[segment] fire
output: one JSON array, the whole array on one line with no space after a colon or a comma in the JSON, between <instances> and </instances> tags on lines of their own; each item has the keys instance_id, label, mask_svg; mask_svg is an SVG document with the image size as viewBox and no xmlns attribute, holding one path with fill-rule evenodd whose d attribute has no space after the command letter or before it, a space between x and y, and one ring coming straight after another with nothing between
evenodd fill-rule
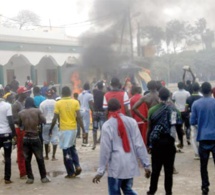
<instances>
[{"instance_id":1,"label":"fire","mask_svg":"<svg viewBox=\"0 0 215 195\"><path fill-rule=\"evenodd\" d=\"M74 71L71 76L72 88L73 94L76 93L80 94L82 90L81 86L81 82L80 77L78 71Z\"/></svg>"}]
</instances>

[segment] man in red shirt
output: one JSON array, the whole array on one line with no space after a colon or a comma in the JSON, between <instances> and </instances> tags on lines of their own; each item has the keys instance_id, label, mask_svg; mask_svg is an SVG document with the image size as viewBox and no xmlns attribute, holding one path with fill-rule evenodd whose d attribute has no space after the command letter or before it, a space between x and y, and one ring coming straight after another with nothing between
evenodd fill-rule
<instances>
[{"instance_id":1,"label":"man in red shirt","mask_svg":"<svg viewBox=\"0 0 215 195\"><path fill-rule=\"evenodd\" d=\"M147 125L147 121L148 109L147 104L143 102L138 109L141 114L145 117L145 121L143 121L133 110L132 113L132 117L137 121L139 129L143 139L143 140L146 145L146 140ZM141 99L142 97L141 92L142 94L142 90L141 87L137 86L132 86L131 92L132 96L130 100L130 104L132 108L133 107L135 103Z\"/></svg>"},{"instance_id":2,"label":"man in red shirt","mask_svg":"<svg viewBox=\"0 0 215 195\"><path fill-rule=\"evenodd\" d=\"M103 107L106 111L107 109L109 100L113 98L116 98L120 103L121 107L121 111L124 115L131 116L130 107L130 101L127 93L124 91L120 89L120 82L118 78L114 77L111 80L111 91L107 92L104 96L103 103Z\"/></svg>"}]
</instances>

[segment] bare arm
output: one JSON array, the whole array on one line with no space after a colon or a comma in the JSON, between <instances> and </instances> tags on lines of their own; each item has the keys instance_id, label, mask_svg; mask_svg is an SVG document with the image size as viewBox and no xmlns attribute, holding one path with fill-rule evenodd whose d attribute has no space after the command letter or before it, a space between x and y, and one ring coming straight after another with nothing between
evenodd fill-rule
<instances>
[{"instance_id":1,"label":"bare arm","mask_svg":"<svg viewBox=\"0 0 215 195\"><path fill-rule=\"evenodd\" d=\"M127 116L131 117L130 105L128 104L126 105L124 105L125 111Z\"/></svg>"},{"instance_id":2,"label":"bare arm","mask_svg":"<svg viewBox=\"0 0 215 195\"><path fill-rule=\"evenodd\" d=\"M16 133L14 124L13 117L11 116L7 116L8 122L10 127L12 131L12 137L16 136Z\"/></svg>"},{"instance_id":3,"label":"bare arm","mask_svg":"<svg viewBox=\"0 0 215 195\"><path fill-rule=\"evenodd\" d=\"M18 104L13 104L12 107L13 118L14 124L20 125L19 124L19 118L18 114L20 110L19 109L17 105Z\"/></svg>"},{"instance_id":4,"label":"bare arm","mask_svg":"<svg viewBox=\"0 0 215 195\"><path fill-rule=\"evenodd\" d=\"M192 76L192 80L193 78L192 83L194 83L196 79L196 78L194 74L191 69L189 69Z\"/></svg>"},{"instance_id":5,"label":"bare arm","mask_svg":"<svg viewBox=\"0 0 215 195\"><path fill-rule=\"evenodd\" d=\"M94 110L94 102L93 101L89 101L89 106L92 113Z\"/></svg>"},{"instance_id":6,"label":"bare arm","mask_svg":"<svg viewBox=\"0 0 215 195\"><path fill-rule=\"evenodd\" d=\"M40 110L39 111L39 117L40 123L46 124L46 119Z\"/></svg>"},{"instance_id":7,"label":"bare arm","mask_svg":"<svg viewBox=\"0 0 215 195\"><path fill-rule=\"evenodd\" d=\"M185 81L186 71L185 69L183 75L182 79L184 84L185 84Z\"/></svg>"},{"instance_id":8,"label":"bare arm","mask_svg":"<svg viewBox=\"0 0 215 195\"><path fill-rule=\"evenodd\" d=\"M147 121L147 119L142 115L138 109L141 105L144 101L145 103L145 100L143 96L138 102L136 102L132 108L133 112L134 111L136 115L140 117L143 121Z\"/></svg>"},{"instance_id":9,"label":"bare arm","mask_svg":"<svg viewBox=\"0 0 215 195\"><path fill-rule=\"evenodd\" d=\"M52 120L51 126L49 130L49 135L53 134L52 133L52 131L59 117L59 115L58 114L54 114L54 118Z\"/></svg>"}]
</instances>

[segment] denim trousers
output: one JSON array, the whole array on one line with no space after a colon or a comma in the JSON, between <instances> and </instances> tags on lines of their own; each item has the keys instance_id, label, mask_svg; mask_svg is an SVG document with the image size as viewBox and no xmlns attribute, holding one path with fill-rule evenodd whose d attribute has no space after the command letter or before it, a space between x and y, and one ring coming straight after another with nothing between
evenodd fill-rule
<instances>
[{"instance_id":1,"label":"denim trousers","mask_svg":"<svg viewBox=\"0 0 215 195\"><path fill-rule=\"evenodd\" d=\"M76 146L72 146L72 147L65 149L63 149L64 164L68 175L71 176L75 173L74 166L75 168L80 167L78 153L77 155L77 151L75 147Z\"/></svg>"},{"instance_id":2,"label":"denim trousers","mask_svg":"<svg viewBox=\"0 0 215 195\"><path fill-rule=\"evenodd\" d=\"M42 179L46 177L46 170L43 156L42 151L42 143L39 137L35 138L32 138L24 137L23 142L23 148L25 159L26 169L27 175L29 179L34 179L34 178L31 165L32 156L33 154L35 155L39 170L41 178Z\"/></svg>"},{"instance_id":3,"label":"denim trousers","mask_svg":"<svg viewBox=\"0 0 215 195\"><path fill-rule=\"evenodd\" d=\"M5 162L4 177L5 180L10 180L11 176L11 160L12 144L12 137L9 135L5 137L0 136L0 148L2 148L3 146L4 152Z\"/></svg>"},{"instance_id":4,"label":"denim trousers","mask_svg":"<svg viewBox=\"0 0 215 195\"><path fill-rule=\"evenodd\" d=\"M99 112L95 111L93 114L93 133L97 132L98 129L102 130L100 129L102 129L102 125L103 125L106 119L105 117L105 113L103 112Z\"/></svg>"},{"instance_id":5,"label":"denim trousers","mask_svg":"<svg viewBox=\"0 0 215 195\"><path fill-rule=\"evenodd\" d=\"M88 133L89 132L90 122L90 111L88 110L81 110L80 112L82 117L83 123L85 129L85 133Z\"/></svg>"},{"instance_id":6,"label":"denim trousers","mask_svg":"<svg viewBox=\"0 0 215 195\"><path fill-rule=\"evenodd\" d=\"M124 195L137 195L137 194L133 189L132 191L133 182L133 178L127 179L119 179L111 177L108 177L108 187L109 195L121 195L121 191L122 191Z\"/></svg>"},{"instance_id":7,"label":"denim trousers","mask_svg":"<svg viewBox=\"0 0 215 195\"><path fill-rule=\"evenodd\" d=\"M215 140L206 140L204 141L200 141L199 143L199 147L200 163L200 168L202 183L202 189L204 188L208 188L210 184L208 174L207 167L210 154L211 151L213 155L214 165L215 163Z\"/></svg>"},{"instance_id":8,"label":"denim trousers","mask_svg":"<svg viewBox=\"0 0 215 195\"><path fill-rule=\"evenodd\" d=\"M170 137L166 138L162 138L152 145L152 151L151 155L152 161L152 173L150 183L149 193L154 194L157 190L157 186L160 173L162 166L164 166L165 179L164 180L164 185L166 193L167 194L172 194L173 176L173 169L175 157L176 149L175 147L173 138Z\"/></svg>"}]
</instances>

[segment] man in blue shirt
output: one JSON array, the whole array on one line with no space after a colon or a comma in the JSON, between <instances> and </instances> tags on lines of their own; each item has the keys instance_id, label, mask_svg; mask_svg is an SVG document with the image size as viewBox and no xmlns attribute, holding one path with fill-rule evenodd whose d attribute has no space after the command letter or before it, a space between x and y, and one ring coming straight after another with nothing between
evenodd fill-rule
<instances>
[{"instance_id":1,"label":"man in blue shirt","mask_svg":"<svg viewBox=\"0 0 215 195\"><path fill-rule=\"evenodd\" d=\"M208 175L207 166L210 153L211 152L213 153L214 163L215 161L215 99L211 97L212 88L210 83L206 82L204 82L201 87L202 91L204 97L194 102L192 106L191 116L190 121L191 125L196 125L198 126L197 133L197 141L199 141L199 145L200 165L201 170L202 188L202 194L208 194L209 190L209 184L210 186Z\"/></svg>"}]
</instances>

